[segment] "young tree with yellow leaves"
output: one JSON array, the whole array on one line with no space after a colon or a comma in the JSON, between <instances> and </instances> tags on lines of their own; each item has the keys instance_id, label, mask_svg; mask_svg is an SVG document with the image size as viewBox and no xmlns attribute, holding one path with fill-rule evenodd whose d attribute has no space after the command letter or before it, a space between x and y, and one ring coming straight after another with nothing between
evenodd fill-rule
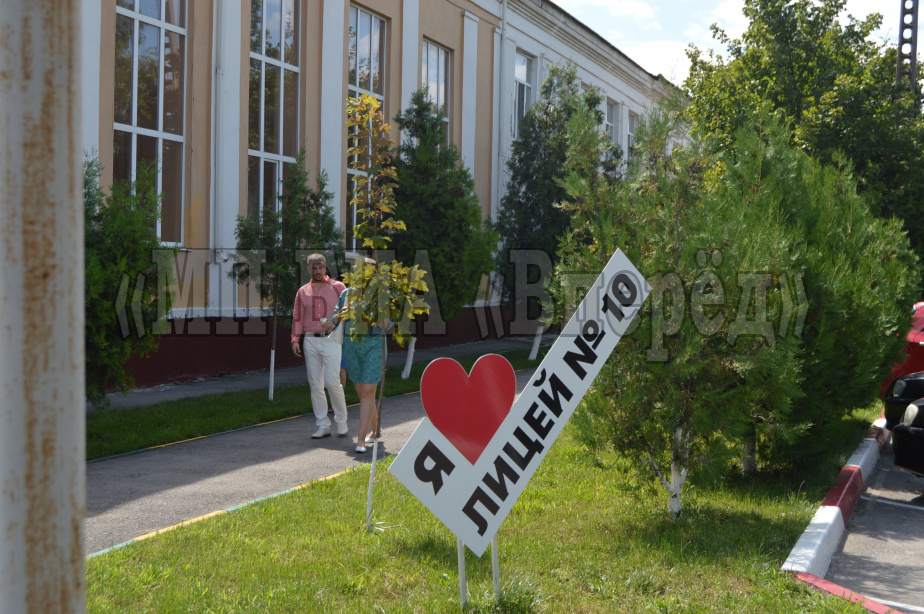
<instances>
[{"instance_id":1,"label":"young tree with yellow leaves","mask_svg":"<svg viewBox=\"0 0 924 614\"><path fill-rule=\"evenodd\" d=\"M405 223L397 218L394 195L397 179L392 161L393 141L391 137L391 126L386 123L379 103L374 97L364 94L347 100L347 124L350 137L349 158L351 168L361 172L354 175L354 187L351 202L357 213L357 221L353 229L354 236L361 241L362 248L370 249L377 266L366 263L364 256L356 256L351 271L343 276L352 296L341 317L352 320L351 340L362 340L374 325L390 321L394 323L393 337L402 347L410 337L411 320L416 315L430 313L423 294L428 289L424 279L426 272L415 265L408 267L394 259L387 263L379 255L388 248L394 233L407 230ZM381 408L384 386L386 345L382 342L382 382L372 424L376 425L367 504L367 528L371 531L371 502L380 429Z\"/></svg>"}]
</instances>

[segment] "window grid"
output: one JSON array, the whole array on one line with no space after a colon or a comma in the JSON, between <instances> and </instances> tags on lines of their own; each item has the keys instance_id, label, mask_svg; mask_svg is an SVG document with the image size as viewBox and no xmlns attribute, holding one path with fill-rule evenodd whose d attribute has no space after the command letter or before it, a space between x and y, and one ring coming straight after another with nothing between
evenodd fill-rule
<instances>
[{"instance_id":1,"label":"window grid","mask_svg":"<svg viewBox=\"0 0 924 614\"><path fill-rule=\"evenodd\" d=\"M519 138L519 127L522 120L532 103L533 59L520 52L516 52L514 76L515 78L515 109L514 138Z\"/></svg>"},{"instance_id":2,"label":"window grid","mask_svg":"<svg viewBox=\"0 0 924 614\"><path fill-rule=\"evenodd\" d=\"M449 143L449 113L450 57L449 51L432 42L424 40L422 48L421 75L422 87L426 88L430 100L443 115L443 143Z\"/></svg>"},{"instance_id":3,"label":"window grid","mask_svg":"<svg viewBox=\"0 0 924 614\"><path fill-rule=\"evenodd\" d=\"M632 152L634 145L634 136L638 123L638 116L630 112L628 117L627 138L627 147L626 158L627 162L631 160L632 156Z\"/></svg>"},{"instance_id":4,"label":"window grid","mask_svg":"<svg viewBox=\"0 0 924 614\"><path fill-rule=\"evenodd\" d=\"M116 85L113 128L113 181L135 181L139 163L159 163L155 176L155 190L163 196L162 212L156 223L156 233L166 245L181 245L183 234L184 155L185 133L185 2L181 0L119 0L116 9L117 32L116 41ZM155 108L151 117L143 118L146 123L154 122L154 127L139 126L141 51L142 30L149 33L156 30L156 77ZM127 24L130 28L129 49L120 48L118 23ZM129 54L130 62L127 84L124 74L120 74L120 50ZM164 104L168 81L173 82L169 92L178 103L166 111ZM127 104L128 117L118 108Z\"/></svg>"},{"instance_id":5,"label":"window grid","mask_svg":"<svg viewBox=\"0 0 924 614\"><path fill-rule=\"evenodd\" d=\"M613 144L618 144L617 136L618 116L618 105L608 100L606 104L605 132L610 140ZM612 158L612 154L610 151L607 155L607 159Z\"/></svg>"},{"instance_id":6,"label":"window grid","mask_svg":"<svg viewBox=\"0 0 924 614\"><path fill-rule=\"evenodd\" d=\"M247 215L257 217L265 206L278 207L279 186L286 176L289 165L294 164L298 149L299 120L298 101L300 70L298 65L300 4L298 0L251 0L251 35L248 134L248 186Z\"/></svg>"},{"instance_id":7,"label":"window grid","mask_svg":"<svg viewBox=\"0 0 924 614\"><path fill-rule=\"evenodd\" d=\"M385 100L386 34L386 24L385 20L356 6L351 6L349 19L347 80L349 98L356 98L362 94L367 94L377 99L384 109ZM350 166L351 158L347 156L347 191L346 218L348 226L346 230L346 249L351 250L360 249L360 244L353 234L353 227L357 221L356 207L351 203L356 190L357 178L368 177L366 172L354 169ZM348 149L351 145L353 139L348 133Z\"/></svg>"}]
</instances>

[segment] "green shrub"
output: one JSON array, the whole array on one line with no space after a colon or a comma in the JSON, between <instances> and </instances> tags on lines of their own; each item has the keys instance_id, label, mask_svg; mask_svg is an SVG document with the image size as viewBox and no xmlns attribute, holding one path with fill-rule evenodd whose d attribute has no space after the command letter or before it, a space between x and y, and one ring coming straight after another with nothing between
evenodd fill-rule
<instances>
[{"instance_id":1,"label":"green shrub","mask_svg":"<svg viewBox=\"0 0 924 614\"><path fill-rule=\"evenodd\" d=\"M158 266L159 258L176 252L160 242L155 229L160 209L160 197L155 189L155 167L139 168L135 182L115 183L107 197L99 186L100 165L98 159L86 158L84 165L85 252L85 331L87 399L97 408L106 406L105 392L113 388L127 393L134 385L134 378L124 365L131 356L147 356L158 346L157 334L165 332L167 313L171 305L172 274L168 267Z\"/></svg>"}]
</instances>

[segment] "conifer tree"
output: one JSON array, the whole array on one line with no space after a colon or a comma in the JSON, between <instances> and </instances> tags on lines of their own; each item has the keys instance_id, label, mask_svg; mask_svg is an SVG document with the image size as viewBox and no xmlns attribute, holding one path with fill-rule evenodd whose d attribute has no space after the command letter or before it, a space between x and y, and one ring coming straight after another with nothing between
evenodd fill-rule
<instances>
[{"instance_id":1,"label":"conifer tree","mask_svg":"<svg viewBox=\"0 0 924 614\"><path fill-rule=\"evenodd\" d=\"M271 331L271 373L274 367L278 322L282 313L289 317L296 294L303 282L302 273L308 253L312 251L330 253L333 265L343 261L342 235L337 227L331 204L333 196L326 188L327 176L323 172L316 177L316 189L309 187L309 174L304 167L306 153L303 147L297 155L294 163L288 165L277 203L266 203L257 215L237 218L236 234L238 262L228 275L239 283L255 283L261 300L269 303L268 309L272 317ZM272 376L268 399L273 400Z\"/></svg>"},{"instance_id":2,"label":"conifer tree","mask_svg":"<svg viewBox=\"0 0 924 614\"><path fill-rule=\"evenodd\" d=\"M430 296L428 302L432 309L437 302L443 319L450 322L467 305L475 301L480 279L493 268L491 258L497 239L482 218L471 172L463 165L457 147L446 142L444 115L428 100L426 90L419 90L412 95L409 107L394 118L404 135L395 160L395 167L399 183L394 193L407 227L407 233L397 233L392 236L397 261L415 262L419 250L425 251L430 264L429 278Z\"/></svg>"},{"instance_id":3,"label":"conifer tree","mask_svg":"<svg viewBox=\"0 0 924 614\"><path fill-rule=\"evenodd\" d=\"M736 131L747 124L762 103L769 103L773 115L791 126L790 141L823 163L837 165L839 157L849 160L859 192L866 195L874 209L880 216L901 218L918 255L924 258L924 216L920 215L920 204L924 198L924 120L918 100L924 73L919 71L913 93L906 83L896 83L897 48L895 42L876 41L872 34L881 25L882 16L874 12L860 21L845 13L846 0L746 0L742 9L750 24L741 37L735 40L713 25L713 37L728 48L728 54L719 55L692 47L688 52L691 62L690 75L686 82L698 130L715 135L726 151L732 152Z\"/></svg>"},{"instance_id":4,"label":"conifer tree","mask_svg":"<svg viewBox=\"0 0 924 614\"><path fill-rule=\"evenodd\" d=\"M585 172L599 157L592 120L578 113L569 124L569 152L563 209L573 216L572 228L562 241L553 291L558 317L566 318L589 273L599 270L616 248L621 248L653 286L648 305L602 370L576 418L583 438L592 445L614 446L649 467L668 491L671 514L680 516L682 487L690 471L727 470L733 459L743 459L743 470L756 471L757 452L772 466L810 459L832 442L824 437L849 409L870 403L898 348L893 335L907 326L906 302L916 291L913 255L897 224L876 219L843 167L823 166L789 144L790 133L763 109L735 136L735 155L717 156L697 140L667 156L665 147L673 130L682 129L683 109L668 105L653 109L637 131L638 147L626 182L609 183Z\"/></svg>"},{"instance_id":5,"label":"conifer tree","mask_svg":"<svg viewBox=\"0 0 924 614\"><path fill-rule=\"evenodd\" d=\"M560 237L569 227L568 213L554 206L566 196L559 182L566 159L567 144L566 123L578 109L585 108L589 110L596 126L602 126L603 115L599 108L603 98L595 87L583 92L574 64L551 66L539 92L541 99L527 111L520 123L506 167L508 175L505 194L499 206L495 228L502 244L495 256L496 269L503 281L503 299L507 302L515 299L515 265L511 261L510 250L526 250L546 255L554 264ZM614 173L622 154L614 145L601 155L608 159L608 170ZM541 266L542 262L526 253L528 260L525 264ZM535 283L538 279L527 279L520 282ZM535 317L535 311L531 306L529 317ZM540 270L529 265L529 271Z\"/></svg>"}]
</instances>

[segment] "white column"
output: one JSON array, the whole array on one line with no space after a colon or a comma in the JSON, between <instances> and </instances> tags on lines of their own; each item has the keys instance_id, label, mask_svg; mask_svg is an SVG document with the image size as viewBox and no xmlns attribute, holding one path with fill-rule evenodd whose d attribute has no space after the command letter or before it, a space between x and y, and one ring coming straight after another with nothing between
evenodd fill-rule
<instances>
[{"instance_id":1,"label":"white column","mask_svg":"<svg viewBox=\"0 0 924 614\"><path fill-rule=\"evenodd\" d=\"M623 98L620 102L618 110L619 123L618 130L618 140L623 152L624 167L628 158L628 141L629 113L628 106Z\"/></svg>"},{"instance_id":2,"label":"white column","mask_svg":"<svg viewBox=\"0 0 924 614\"><path fill-rule=\"evenodd\" d=\"M81 49L80 53L82 82L82 148L87 153L95 152L98 156L100 133L99 117L100 105L100 64L101 42L101 7L99 2L81 2Z\"/></svg>"},{"instance_id":3,"label":"white column","mask_svg":"<svg viewBox=\"0 0 924 614\"><path fill-rule=\"evenodd\" d=\"M495 56L495 62L497 78L495 82L496 101L498 124L495 129L496 145L495 149L497 174L495 184L496 194L493 203L492 219L496 220L497 208L506 191L506 162L509 158L513 139L515 116L515 107L514 66L516 50L516 43L508 37L502 45L496 37L496 41L501 48L500 57Z\"/></svg>"},{"instance_id":4,"label":"white column","mask_svg":"<svg viewBox=\"0 0 924 614\"><path fill-rule=\"evenodd\" d=\"M539 91L540 87L544 81L549 70L550 66L554 64L553 60L549 58L546 54L542 52L538 55L536 63L535 80L532 84L533 88L533 98L532 102L535 103L539 98Z\"/></svg>"},{"instance_id":5,"label":"white column","mask_svg":"<svg viewBox=\"0 0 924 614\"><path fill-rule=\"evenodd\" d=\"M411 96L418 88L419 51L420 44L419 33L419 17L420 13L419 0L405 0L403 4L402 20L403 25L402 36L401 103L401 110L407 109L410 105Z\"/></svg>"},{"instance_id":6,"label":"white column","mask_svg":"<svg viewBox=\"0 0 924 614\"><path fill-rule=\"evenodd\" d=\"M462 94L462 138L460 151L464 165L470 169L474 169L475 147L477 128L477 81L478 59L478 17L466 11L464 18L463 43Z\"/></svg>"},{"instance_id":7,"label":"white column","mask_svg":"<svg viewBox=\"0 0 924 614\"><path fill-rule=\"evenodd\" d=\"M494 193L492 197L492 220L496 221L498 208L506 189L506 162L509 157L513 137L514 107L514 65L516 49L516 43L509 38L505 39L496 31L495 36L494 71L494 92L493 109L496 122L492 137L492 149L495 159Z\"/></svg>"},{"instance_id":8,"label":"white column","mask_svg":"<svg viewBox=\"0 0 924 614\"><path fill-rule=\"evenodd\" d=\"M323 4L323 24L321 74L321 168L327 172L329 179L328 190L334 194L333 205L338 213L345 207L345 199L341 193L345 141L343 134L345 117L344 79L345 23L345 0L326 0ZM338 226L340 216L337 214Z\"/></svg>"},{"instance_id":9,"label":"white column","mask_svg":"<svg viewBox=\"0 0 924 614\"><path fill-rule=\"evenodd\" d=\"M213 123L211 205L212 220L211 245L214 251L209 268L209 316L233 317L236 300L236 285L227 276L232 264L229 254L236 246L235 234L236 220L240 210L240 162L247 150L241 151L241 62L246 61L242 47L242 0L222 0L214 3L213 82L212 118Z\"/></svg>"},{"instance_id":10,"label":"white column","mask_svg":"<svg viewBox=\"0 0 924 614\"><path fill-rule=\"evenodd\" d=\"M85 491L84 235L82 196L83 128L81 118L81 40L82 2L0 0L0 29L4 38L0 53L0 214L0 241L4 262L0 273L0 453L0 612L84 613L86 592L84 538Z\"/></svg>"},{"instance_id":11,"label":"white column","mask_svg":"<svg viewBox=\"0 0 924 614\"><path fill-rule=\"evenodd\" d=\"M492 121L493 125L492 134L492 145L491 149L494 163L492 167L493 175L491 185L492 189L491 198L491 220L496 223L501 196L500 192L501 178L503 171L500 152L500 141L499 137L501 129L500 93L502 46L502 37L500 29L496 29L494 35L493 72Z\"/></svg>"}]
</instances>

